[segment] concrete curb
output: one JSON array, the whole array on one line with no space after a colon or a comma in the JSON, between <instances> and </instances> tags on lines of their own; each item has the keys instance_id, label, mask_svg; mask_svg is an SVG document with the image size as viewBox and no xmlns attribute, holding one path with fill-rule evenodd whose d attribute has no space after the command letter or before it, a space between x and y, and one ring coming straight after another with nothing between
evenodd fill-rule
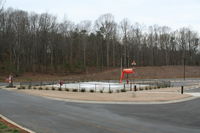
<instances>
[{"instance_id":1,"label":"concrete curb","mask_svg":"<svg viewBox=\"0 0 200 133\"><path fill-rule=\"evenodd\" d=\"M200 93L196 92L188 92L184 94L186 94L192 95L192 96L196 97L200 97Z\"/></svg>"},{"instance_id":2,"label":"concrete curb","mask_svg":"<svg viewBox=\"0 0 200 133\"><path fill-rule=\"evenodd\" d=\"M0 113L0 117L7 121L8 122L26 131L30 133L37 133L33 131L22 126L21 126L18 124L9 119L1 114Z\"/></svg>"},{"instance_id":3,"label":"concrete curb","mask_svg":"<svg viewBox=\"0 0 200 133\"><path fill-rule=\"evenodd\" d=\"M109 102L99 101L90 101L80 100L64 99L51 97L43 96L39 96L41 97L52 100L62 101L74 103L81 103L96 104L122 104L127 105L125 104L134 105L140 105L151 104L149 105L158 104L169 104L183 102L193 100L199 98L197 97L190 97L182 99L169 101L155 102L127 102L129 101L125 102L111 102L107 101Z\"/></svg>"}]
</instances>

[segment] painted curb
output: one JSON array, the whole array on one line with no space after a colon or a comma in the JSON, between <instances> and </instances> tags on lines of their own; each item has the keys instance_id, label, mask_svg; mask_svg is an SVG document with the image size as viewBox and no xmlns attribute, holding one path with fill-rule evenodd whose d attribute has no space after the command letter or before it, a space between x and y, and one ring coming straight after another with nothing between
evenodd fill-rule
<instances>
[{"instance_id":1,"label":"painted curb","mask_svg":"<svg viewBox=\"0 0 200 133\"><path fill-rule=\"evenodd\" d=\"M0 113L0 117L7 121L8 122L26 131L30 133L37 133L33 131L22 126L14 122L1 114Z\"/></svg>"}]
</instances>

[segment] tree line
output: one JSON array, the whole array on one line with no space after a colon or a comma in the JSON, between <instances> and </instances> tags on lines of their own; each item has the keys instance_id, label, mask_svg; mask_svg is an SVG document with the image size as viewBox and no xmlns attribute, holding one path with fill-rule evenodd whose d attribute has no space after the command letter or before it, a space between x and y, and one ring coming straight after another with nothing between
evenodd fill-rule
<instances>
[{"instance_id":1,"label":"tree line","mask_svg":"<svg viewBox=\"0 0 200 133\"><path fill-rule=\"evenodd\" d=\"M95 68L101 70L113 67L120 67L122 63L124 67L130 66L132 60L135 60L139 66L151 66L174 65L181 65L185 62L188 65L200 65L199 37L198 33L188 28L181 28L177 30L173 30L166 26L153 25L148 27L137 23L131 24L128 19L123 19L121 22L117 23L112 14L103 14L93 22L86 20L77 24L67 19L65 19L61 22L57 20L56 16L46 13L38 14L10 8L6 9L0 8L0 72L7 72L19 73L24 72L41 72L45 73L50 72L85 72L90 68Z\"/></svg>"}]
</instances>

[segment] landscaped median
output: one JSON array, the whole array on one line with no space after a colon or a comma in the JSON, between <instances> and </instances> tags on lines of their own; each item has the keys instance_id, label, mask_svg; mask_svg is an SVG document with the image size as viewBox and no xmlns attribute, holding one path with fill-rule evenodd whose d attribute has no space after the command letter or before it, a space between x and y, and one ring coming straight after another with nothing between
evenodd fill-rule
<instances>
[{"instance_id":1,"label":"landscaped median","mask_svg":"<svg viewBox=\"0 0 200 133\"><path fill-rule=\"evenodd\" d=\"M0 133L31 133L27 131L25 131L25 130L20 128L17 126L13 124L12 124L6 120L4 119L0 116Z\"/></svg>"},{"instance_id":2,"label":"landscaped median","mask_svg":"<svg viewBox=\"0 0 200 133\"><path fill-rule=\"evenodd\" d=\"M186 94L181 94L177 91L181 89L179 88L176 87L172 88L166 88L150 90L136 91L131 91L116 93L103 93L99 92L95 93L88 92L84 92L64 91L55 90L37 89L10 89L8 90L12 90L22 93L24 93L39 96L54 98L73 100L93 101L104 102L158 102L171 101L183 99L191 97L190 95Z\"/></svg>"}]
</instances>

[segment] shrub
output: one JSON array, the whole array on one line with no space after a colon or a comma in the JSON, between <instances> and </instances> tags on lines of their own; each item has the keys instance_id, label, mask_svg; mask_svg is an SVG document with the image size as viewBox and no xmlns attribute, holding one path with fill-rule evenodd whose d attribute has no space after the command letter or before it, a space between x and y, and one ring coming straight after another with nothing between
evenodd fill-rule
<instances>
[{"instance_id":1,"label":"shrub","mask_svg":"<svg viewBox=\"0 0 200 133\"><path fill-rule=\"evenodd\" d=\"M43 88L41 87L39 87L39 90L43 90Z\"/></svg>"},{"instance_id":2,"label":"shrub","mask_svg":"<svg viewBox=\"0 0 200 133\"><path fill-rule=\"evenodd\" d=\"M62 91L62 88L58 88L58 91Z\"/></svg>"},{"instance_id":3,"label":"shrub","mask_svg":"<svg viewBox=\"0 0 200 133\"><path fill-rule=\"evenodd\" d=\"M53 92L55 89L55 87L52 87Z\"/></svg>"},{"instance_id":4,"label":"shrub","mask_svg":"<svg viewBox=\"0 0 200 133\"><path fill-rule=\"evenodd\" d=\"M16 88L19 90L22 88L20 87Z\"/></svg>"},{"instance_id":5,"label":"shrub","mask_svg":"<svg viewBox=\"0 0 200 133\"><path fill-rule=\"evenodd\" d=\"M47 88L46 86L45 90L49 90L48 86Z\"/></svg>"},{"instance_id":6,"label":"shrub","mask_svg":"<svg viewBox=\"0 0 200 133\"><path fill-rule=\"evenodd\" d=\"M69 89L67 88L65 88L65 91L69 91Z\"/></svg>"},{"instance_id":7,"label":"shrub","mask_svg":"<svg viewBox=\"0 0 200 133\"><path fill-rule=\"evenodd\" d=\"M113 93L113 91L111 90L109 90L109 93Z\"/></svg>"},{"instance_id":8,"label":"shrub","mask_svg":"<svg viewBox=\"0 0 200 133\"><path fill-rule=\"evenodd\" d=\"M29 84L28 89L31 89L33 87L30 85Z\"/></svg>"},{"instance_id":9,"label":"shrub","mask_svg":"<svg viewBox=\"0 0 200 133\"><path fill-rule=\"evenodd\" d=\"M152 86L149 86L149 90L152 90Z\"/></svg>"},{"instance_id":10,"label":"shrub","mask_svg":"<svg viewBox=\"0 0 200 133\"><path fill-rule=\"evenodd\" d=\"M91 91L89 92L94 93L94 90L92 89L89 90Z\"/></svg>"},{"instance_id":11,"label":"shrub","mask_svg":"<svg viewBox=\"0 0 200 133\"><path fill-rule=\"evenodd\" d=\"M85 88L81 88L80 92L85 92L87 90Z\"/></svg>"},{"instance_id":12,"label":"shrub","mask_svg":"<svg viewBox=\"0 0 200 133\"><path fill-rule=\"evenodd\" d=\"M21 86L21 89L26 89L26 87L25 86Z\"/></svg>"},{"instance_id":13,"label":"shrub","mask_svg":"<svg viewBox=\"0 0 200 133\"><path fill-rule=\"evenodd\" d=\"M100 93L103 93L103 90L100 90Z\"/></svg>"},{"instance_id":14,"label":"shrub","mask_svg":"<svg viewBox=\"0 0 200 133\"><path fill-rule=\"evenodd\" d=\"M148 86L145 86L145 90L148 90Z\"/></svg>"},{"instance_id":15,"label":"shrub","mask_svg":"<svg viewBox=\"0 0 200 133\"><path fill-rule=\"evenodd\" d=\"M143 88L139 88L140 92L141 91L145 90Z\"/></svg>"},{"instance_id":16,"label":"shrub","mask_svg":"<svg viewBox=\"0 0 200 133\"><path fill-rule=\"evenodd\" d=\"M34 87L32 88L35 90L38 88Z\"/></svg>"},{"instance_id":17,"label":"shrub","mask_svg":"<svg viewBox=\"0 0 200 133\"><path fill-rule=\"evenodd\" d=\"M116 90L117 93L121 92L119 91L121 90Z\"/></svg>"},{"instance_id":18,"label":"shrub","mask_svg":"<svg viewBox=\"0 0 200 133\"><path fill-rule=\"evenodd\" d=\"M126 92L126 89L121 89L121 92Z\"/></svg>"},{"instance_id":19,"label":"shrub","mask_svg":"<svg viewBox=\"0 0 200 133\"><path fill-rule=\"evenodd\" d=\"M75 92L78 92L78 89L74 89L71 91Z\"/></svg>"}]
</instances>

